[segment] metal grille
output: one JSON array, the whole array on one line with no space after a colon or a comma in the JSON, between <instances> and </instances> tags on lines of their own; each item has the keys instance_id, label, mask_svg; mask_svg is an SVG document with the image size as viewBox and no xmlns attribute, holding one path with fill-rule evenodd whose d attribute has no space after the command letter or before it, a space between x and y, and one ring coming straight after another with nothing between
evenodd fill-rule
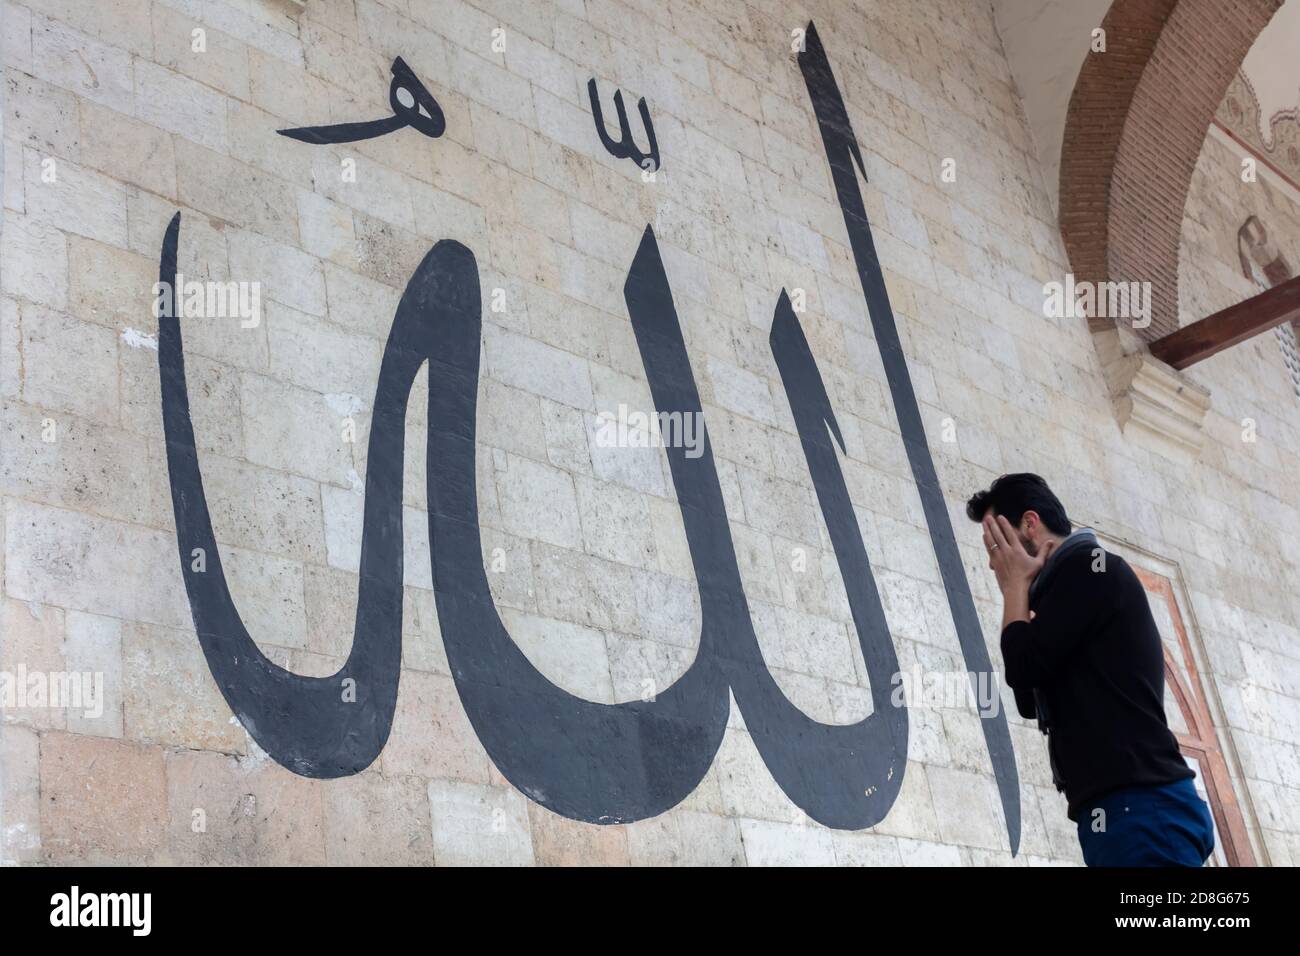
<instances>
[{"instance_id":1,"label":"metal grille","mask_svg":"<svg viewBox=\"0 0 1300 956\"><path fill-rule=\"evenodd\" d=\"M1288 322L1275 327L1275 332L1296 397L1300 399L1300 347L1298 347L1296 333L1293 325Z\"/></svg>"}]
</instances>

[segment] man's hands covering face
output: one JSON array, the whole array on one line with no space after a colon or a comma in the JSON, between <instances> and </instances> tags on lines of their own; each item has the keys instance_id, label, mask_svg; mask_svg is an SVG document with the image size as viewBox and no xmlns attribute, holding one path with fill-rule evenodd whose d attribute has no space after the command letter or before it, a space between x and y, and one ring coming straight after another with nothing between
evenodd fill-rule
<instances>
[{"instance_id":1,"label":"man's hands covering face","mask_svg":"<svg viewBox=\"0 0 1300 956\"><path fill-rule=\"evenodd\" d=\"M1029 583L1043 566L1055 547L1056 541L1048 541L1039 550L1038 556L1032 556L1025 550L1015 529L1004 516L986 515L983 520L983 540L989 555L989 567L994 571L999 587L1005 594L1009 588L1016 590L1027 589Z\"/></svg>"}]
</instances>

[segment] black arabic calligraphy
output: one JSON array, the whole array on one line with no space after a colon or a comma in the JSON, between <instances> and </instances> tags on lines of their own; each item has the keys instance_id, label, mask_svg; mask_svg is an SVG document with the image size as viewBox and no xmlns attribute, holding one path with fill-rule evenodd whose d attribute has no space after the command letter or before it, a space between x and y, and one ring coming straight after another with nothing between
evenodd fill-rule
<instances>
[{"instance_id":1,"label":"black arabic calligraphy","mask_svg":"<svg viewBox=\"0 0 1300 956\"><path fill-rule=\"evenodd\" d=\"M429 251L409 280L393 320L376 385L366 478L357 611L352 649L338 673L320 678L297 675L271 662L248 634L227 587L203 489L190 412L179 320L170 310L159 318L159 363L167 459L182 570L200 644L218 687L243 725L268 755L298 774L327 778L359 773L381 753L391 730L400 675L403 568L402 487L406 409L416 372L429 363L426 466L429 536L440 627L453 677L475 733L502 774L531 799L570 818L598 824L624 823L661 813L683 800L707 774L726 730L731 694L760 755L785 794L811 817L831 828L862 829L884 820L901 787L907 763L908 712L888 699L897 657L835 447L846 447L813 354L784 290L778 299L769 339L843 582L872 691L873 712L853 725L826 725L811 719L786 699L763 659L752 624L706 427L700 456L671 445L665 449L699 590L702 621L696 658L684 674L652 700L605 704L580 699L547 680L522 653L498 615L482 561L475 452L482 324L479 273L474 253L460 243L440 241ZM971 680L992 670L924 432L855 173L866 170L820 38L810 23L799 63L813 104L897 416ZM654 231L647 225L624 284L624 298L656 409L662 412L704 415ZM1005 715L981 714L1014 854L1020 831L1018 778ZM601 142L616 156L660 161L645 101L639 103L652 151L643 155L632 141L620 93L614 96L624 140L614 144L603 128L593 79L588 86ZM416 123L395 105L393 119L317 129L305 142L340 142L411 125L430 136L442 133ZM175 277L180 213L167 228L160 261L160 281ZM207 570L195 570L188 557L199 547L207 553ZM340 692L345 682L356 688L354 700ZM394 104L399 77L400 58L394 62Z\"/></svg>"},{"instance_id":2,"label":"black arabic calligraphy","mask_svg":"<svg viewBox=\"0 0 1300 956\"><path fill-rule=\"evenodd\" d=\"M638 108L649 143L649 152L641 152L632 134L621 90L616 90L613 97L620 131L620 138L617 142L611 138L605 126L595 78L591 78L588 83L588 91L596 130L605 149L616 158L631 158L644 172L653 173L660 169L660 157L654 128L645 98L639 98Z\"/></svg>"},{"instance_id":3,"label":"black arabic calligraphy","mask_svg":"<svg viewBox=\"0 0 1300 956\"><path fill-rule=\"evenodd\" d=\"M312 144L329 144L359 141L380 136L408 126L431 138L438 138L445 130L446 124L444 115L435 98L428 91L401 57L397 57L391 66L392 78L389 91L389 100L393 116L370 121L277 130L281 135ZM411 101L406 104L399 95L405 91Z\"/></svg>"}]
</instances>

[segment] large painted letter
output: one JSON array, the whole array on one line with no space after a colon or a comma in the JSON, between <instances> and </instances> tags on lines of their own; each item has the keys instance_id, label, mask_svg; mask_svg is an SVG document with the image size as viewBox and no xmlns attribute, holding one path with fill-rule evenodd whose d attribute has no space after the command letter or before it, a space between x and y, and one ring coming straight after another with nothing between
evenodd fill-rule
<instances>
[{"instance_id":1,"label":"large painted letter","mask_svg":"<svg viewBox=\"0 0 1300 956\"><path fill-rule=\"evenodd\" d=\"M537 670L509 636L495 608L482 560L475 481L475 430L481 339L479 288L473 255L465 247L443 242L456 250L449 260L435 264L448 272L430 276L417 296L438 321L429 325L430 393L427 481L437 609L448 660L465 709L482 744L502 774L531 799L566 817L596 824L628 823L666 811L687 796L707 773L725 730L729 706L726 687L716 661L719 631L733 625L701 581L702 627L695 661L677 681L648 701L603 704L579 698L556 686ZM671 325L662 321L654 347L641 346L642 358L651 385L669 383L669 390L657 389L654 397L661 410L700 409L675 314ZM687 535L698 537L699 524L709 518L694 506L712 468L712 458L686 459L680 447L667 450ZM439 302L455 303L438 313Z\"/></svg>"},{"instance_id":2,"label":"large painted letter","mask_svg":"<svg viewBox=\"0 0 1300 956\"><path fill-rule=\"evenodd\" d=\"M922 503L932 543L965 660L973 681L992 679L991 664L927 441L854 168L866 179L866 171L846 109L823 46L812 22L808 24L805 47L798 60L814 109L900 427L900 431ZM981 714L981 721L1005 816L1012 854L1018 851L1020 832L1020 808L1018 775L1010 735L1001 707L993 714Z\"/></svg>"},{"instance_id":3,"label":"large painted letter","mask_svg":"<svg viewBox=\"0 0 1300 956\"><path fill-rule=\"evenodd\" d=\"M871 685L873 712L863 723L872 731L867 739L853 742L865 749L860 757L861 773L853 782L885 812L890 808L901 786L906 769L909 726L906 704L896 707L891 698L892 682L899 669L894 646L832 438L844 452L846 447L816 362L787 294L782 290L768 339L786 392L817 498L838 564Z\"/></svg>"},{"instance_id":4,"label":"large painted letter","mask_svg":"<svg viewBox=\"0 0 1300 956\"><path fill-rule=\"evenodd\" d=\"M162 409L168 466L181 566L197 634L212 675L233 712L256 742L280 764L304 776L329 778L359 773L379 755L388 737L395 707L400 667L403 564L401 489L405 410L410 388L423 358L401 347L403 336L415 317L401 307L383 356L368 454L373 467L367 472L359 591L353 646L346 662L334 676L316 678L295 674L271 662L250 638L228 589L207 506L189 406L181 332L174 297L159 318L159 361ZM175 284L180 213L176 214L166 230L160 264L160 283ZM203 561L195 561L195 549L201 549Z\"/></svg>"},{"instance_id":5,"label":"large painted letter","mask_svg":"<svg viewBox=\"0 0 1300 956\"><path fill-rule=\"evenodd\" d=\"M765 664L753 627L727 519L721 487L706 430L701 458L688 459L681 448L671 449L669 456L702 602L706 631L717 636L711 649L717 653L752 740L782 791L811 817L830 828L855 829L873 826L885 817L900 787L906 760L906 711L891 708L881 693L872 715L852 725L826 725L809 718L786 698ZM647 227L625 284L625 298L657 408L699 413L701 408L666 274L652 230ZM892 646L884 657L864 645L868 665L892 658ZM898 668L894 664L872 685L878 692ZM810 385L806 364L799 367L800 385ZM823 477L819 462L811 461L815 481ZM881 630L874 637L889 644L888 630ZM795 389L801 406L806 391Z\"/></svg>"}]
</instances>

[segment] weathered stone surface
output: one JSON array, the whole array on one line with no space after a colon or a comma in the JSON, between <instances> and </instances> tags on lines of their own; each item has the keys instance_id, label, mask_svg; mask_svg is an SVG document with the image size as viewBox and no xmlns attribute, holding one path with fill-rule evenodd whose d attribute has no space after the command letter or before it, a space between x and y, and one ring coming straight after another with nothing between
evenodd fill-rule
<instances>
[{"instance_id":1,"label":"weathered stone surface","mask_svg":"<svg viewBox=\"0 0 1300 956\"><path fill-rule=\"evenodd\" d=\"M536 862L532 840L526 798L512 787L436 780L429 784L428 801L432 816L432 830L435 860L440 865L475 865L510 866L531 865Z\"/></svg>"},{"instance_id":2,"label":"weathered stone surface","mask_svg":"<svg viewBox=\"0 0 1300 956\"><path fill-rule=\"evenodd\" d=\"M167 788L164 776L164 753L160 748L91 736L50 732L41 736L40 784L42 853L48 863L153 863L165 837L167 814Z\"/></svg>"},{"instance_id":3,"label":"weathered stone surface","mask_svg":"<svg viewBox=\"0 0 1300 956\"><path fill-rule=\"evenodd\" d=\"M323 790L325 859L331 865L374 866L405 866L430 865L435 862L436 838L430 824L429 802L422 781L413 777L386 777L374 771L341 779Z\"/></svg>"},{"instance_id":4,"label":"weathered stone surface","mask_svg":"<svg viewBox=\"0 0 1300 956\"><path fill-rule=\"evenodd\" d=\"M159 853L159 861L179 865L206 865L215 863L287 866L322 865L326 862L321 782L297 776L276 765L263 755L239 758L203 751L171 751L166 755L165 842Z\"/></svg>"},{"instance_id":5,"label":"weathered stone surface","mask_svg":"<svg viewBox=\"0 0 1300 956\"><path fill-rule=\"evenodd\" d=\"M10 723L0 723L0 757L5 771L0 777L0 805L4 811L4 826L0 831L0 865L38 863L41 859L41 809L39 772L40 764L39 739L37 732L29 728Z\"/></svg>"},{"instance_id":6,"label":"weathered stone surface","mask_svg":"<svg viewBox=\"0 0 1300 956\"><path fill-rule=\"evenodd\" d=\"M229 753L243 753L245 748L245 733L235 722L227 705L210 676L197 637L191 631L140 624L127 626L122 637L124 731L129 738L170 746Z\"/></svg>"},{"instance_id":7,"label":"weathered stone surface","mask_svg":"<svg viewBox=\"0 0 1300 956\"><path fill-rule=\"evenodd\" d=\"M601 437L610 414L656 411L624 285L647 226L656 236L700 401L746 602L762 657L781 693L813 720L850 725L873 713L872 687L895 676L867 673L845 585L769 336L780 291L790 294L844 442L835 450L902 672L965 678L965 663L882 357L805 87L787 47L791 12L773 0L754 0L741 17L714 3L313 1L294 17L262 2L4 0L3 226L0 249L0 669L103 677L102 709L6 706L0 722L0 857L6 862L244 864L1077 865L1077 835L1052 784L1042 736L1000 685L1020 775L1022 846L1013 860L979 716L960 702L912 702L903 786L888 815L867 832L832 831L811 822L774 781L734 703L713 767L676 808L631 825L600 826L559 818L513 786L490 761L458 694L445 635L431 554L428 481L446 492L445 460L426 456L427 430L467 439L471 426L428 404L450 382L443 327L410 392L401 469L404 573L398 706L383 754L353 778L312 780L280 768L235 721L202 653L182 576L163 424L154 292L164 231L179 211L178 268L188 280L258 283L260 320L188 315L181 320L187 389L203 488L231 595L254 642L276 665L317 677L334 673L354 649L365 486L396 463L371 460L377 382L394 315L413 272L438 240L461 242L478 263L482 326L473 439L480 556L497 613L530 664L561 690L602 704L653 698L688 671L700 650L710 568L695 567L666 450ZM1300 862L1300 602L1293 542L1300 536L1300 444L1293 369L1268 335L1196 364L1118 427L1111 391L1144 384L1122 335L1092 334L1085 319L1043 317L1044 290L1072 267L992 10L973 3L931 17L922 4L822 4L815 16L864 156L863 198L930 454L985 640L999 674L1000 597L964 499L1004 470L1042 472L1077 519L1142 549L1132 560L1172 582L1259 863ZM1242 182L1239 149L1214 130L1205 139L1185 206L1178 306L1185 323L1254 294L1239 257L1238 230L1254 214L1282 252L1296 244L1294 196L1268 175ZM439 100L447 129L435 140L410 127L355 143L309 144L276 131L387 116L392 60L400 54ZM636 143L644 95L664 163L652 179L601 147L585 87L595 75L611 131L613 90L622 89ZM1159 410L1184 412L1177 461L1136 435L1170 428ZM1169 608L1156 618L1177 651Z\"/></svg>"}]
</instances>

